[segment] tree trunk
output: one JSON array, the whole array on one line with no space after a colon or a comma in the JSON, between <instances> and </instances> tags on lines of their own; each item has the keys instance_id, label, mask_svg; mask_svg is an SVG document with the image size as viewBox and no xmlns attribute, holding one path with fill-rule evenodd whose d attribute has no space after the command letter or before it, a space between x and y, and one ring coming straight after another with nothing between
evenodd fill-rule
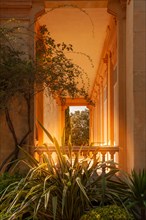
<instances>
[{"instance_id":1,"label":"tree trunk","mask_svg":"<svg viewBox=\"0 0 146 220\"><path fill-rule=\"evenodd\" d=\"M31 108L30 101L31 103L30 95L29 97L25 98L27 106L27 122L28 130L24 135L20 141L19 143L18 140L15 130L15 128L11 119L8 108L5 108L5 112L6 120L8 127L12 135L14 141L15 147L15 148L6 158L3 162L0 167L0 172L7 163L7 165L5 171L6 172L8 172L11 168L13 164L13 162L15 162L18 158L19 153L20 149L19 147L22 147L24 143L24 142L31 132L30 116Z\"/></svg>"}]
</instances>

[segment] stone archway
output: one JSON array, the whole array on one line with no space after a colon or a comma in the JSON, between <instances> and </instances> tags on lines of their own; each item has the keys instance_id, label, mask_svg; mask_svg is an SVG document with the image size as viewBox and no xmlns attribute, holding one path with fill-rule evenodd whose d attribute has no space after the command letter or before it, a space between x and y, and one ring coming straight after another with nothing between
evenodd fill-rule
<instances>
[{"instance_id":1,"label":"stone archway","mask_svg":"<svg viewBox=\"0 0 146 220\"><path fill-rule=\"evenodd\" d=\"M145 101L145 50L143 46L145 42L145 29L146 25L141 25L145 23L145 1L140 1L135 4L134 1L119 0L83 1L78 1L68 1L69 3L77 5L82 8L101 7L108 9L108 13L112 14L112 22L108 25L107 32L97 71L97 76L92 87L91 98L96 101L97 105L92 110L94 120L93 131L95 131L93 135L98 140L114 143L115 137L120 149L120 163L126 171L127 167L127 157L128 159L128 170L134 167L141 168L146 166L146 151L145 116L146 112ZM39 16L45 13L45 9L51 7L56 7L59 1L40 1L35 2L30 0L21 2L11 1L4 1L2 0L0 4L1 10L1 20L7 20L11 18L15 18L20 20L20 24L25 24L25 26L33 31L35 30L35 22ZM7 130L2 120L0 132L1 136L0 142L1 148L7 150L2 150L1 161L5 158L7 153L11 151L8 148L9 143L13 145L11 142L11 137L7 137L7 141L6 145L4 140L7 135L3 133ZM35 55L34 40L31 38L26 48L31 56ZM35 113L35 105L32 104L32 126L34 129ZM57 107L59 114L59 120L62 120L61 112L62 106L54 102ZM22 136L24 131L19 124L16 128L20 131L19 135ZM100 131L98 136L96 136L96 127ZM58 133L58 135L62 128L60 124ZM60 1L63 5L65 1ZM43 100L41 96L40 98L41 102ZM30 138L32 142L33 135ZM109 78L113 75L113 79ZM40 113L40 118L43 118ZM31 44L31 51L29 47Z\"/></svg>"},{"instance_id":2,"label":"stone archway","mask_svg":"<svg viewBox=\"0 0 146 220\"><path fill-rule=\"evenodd\" d=\"M107 1L102 1L98 2L90 1L90 7L103 7L107 8L107 10L112 16L107 28L107 33L102 51L101 59L98 68L91 94L91 98L95 101L96 107L90 110L92 120L90 126L91 127L90 138L93 142L97 142L104 143L111 146L119 145L121 150L120 155L120 162L123 166L124 169L126 169L126 150L127 152L126 145L126 78L125 59L126 55L125 50L126 46L125 41L125 36L126 32L125 27L125 7L126 1L114 1L111 0ZM63 106L58 108L59 112L61 112L60 116L60 131L62 131L64 124L64 112L65 106ZM45 7L48 8L53 7L57 7L59 1L55 1L50 3L46 1ZM73 4L78 5L83 8L84 7L89 7L87 3L83 1L78 2L74 1ZM113 37L114 43L112 40Z\"/></svg>"},{"instance_id":3,"label":"stone archway","mask_svg":"<svg viewBox=\"0 0 146 220\"><path fill-rule=\"evenodd\" d=\"M90 35L92 35L92 23L90 20L89 16L84 14L84 12L80 11L78 8L78 7L85 8L85 10L88 10L90 8L99 8L99 12L103 7L105 12L106 11L107 1L99 1L101 2L90 1L90 4L85 1L74 1L73 4L75 6L68 7L79 11L79 13L84 15L86 19L87 20L88 20L90 27L90 31L91 31ZM61 133L62 135L62 131L64 126L64 106L61 107L61 105L57 100L57 102L53 104L56 106L59 116L58 123L59 121L59 131L55 133ZM59 3L59 8L61 8L60 4L61 5L62 4L63 11L64 9L64 1L63 3L57 1L53 1L52 3L51 1L49 5L49 2L45 4L46 10L50 10L48 9L52 7L55 8L55 6L57 11L57 8ZM93 121L91 124L92 129L91 130L90 138L93 142L94 141L93 134L95 131L93 133ZM92 74L95 77L92 77L92 85L94 84L93 79L94 78L95 78L96 73L90 73L90 77L89 75L90 81L91 79ZM42 14L41 15L44 13L44 10L41 11L41 12L36 15ZM43 119L41 117L45 117L43 116L40 117L40 121L41 119L43 123L45 123ZM72 4L73 3L68 1L68 5ZM92 112L92 116L93 114L93 109L89 111ZM43 101L45 99L43 95L42 98ZM78 102L74 104L78 106ZM43 22L44 25L46 21L44 20L43 20L44 24ZM100 55L98 55L98 60L100 57ZM93 88L90 88L90 92L92 89ZM50 15L49 13L48 20ZM82 105L81 102L79 105ZM67 9L65 8L65 10L69 10ZM99 17L101 14L97 16ZM41 112L41 108L42 108L41 106L40 110ZM104 29L106 29L105 26ZM37 112L39 112L38 109ZM41 20L40 18L39 21ZM101 47L100 50L102 49ZM76 8L77 6L77 10ZM100 37L101 39L101 36ZM103 38L104 40L104 37ZM45 106L44 107L45 109Z\"/></svg>"}]
</instances>

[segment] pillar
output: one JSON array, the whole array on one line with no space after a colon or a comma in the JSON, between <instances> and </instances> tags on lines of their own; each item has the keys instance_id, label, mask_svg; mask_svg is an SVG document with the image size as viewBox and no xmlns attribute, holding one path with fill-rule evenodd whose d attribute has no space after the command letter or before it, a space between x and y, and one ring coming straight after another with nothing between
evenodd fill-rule
<instances>
[{"instance_id":1,"label":"pillar","mask_svg":"<svg viewBox=\"0 0 146 220\"><path fill-rule=\"evenodd\" d=\"M126 23L127 27L126 32L126 40L127 44L126 47L127 51L126 64L127 62L126 68L127 74L126 78L127 84L127 147L127 151L128 169L129 173L133 168L137 170L144 168L146 168L146 0L135 1L130 1L130 2L127 6Z\"/></svg>"},{"instance_id":2,"label":"pillar","mask_svg":"<svg viewBox=\"0 0 146 220\"><path fill-rule=\"evenodd\" d=\"M117 17L117 52L118 50L117 57L117 64L118 82L118 86L119 112L118 120L119 122L119 146L120 150L119 155L119 163L121 168L125 170L127 170L127 139L126 114L126 7L123 7L123 3L122 5L119 0L109 0L108 3L108 12L113 15Z\"/></svg>"},{"instance_id":3,"label":"pillar","mask_svg":"<svg viewBox=\"0 0 146 220\"><path fill-rule=\"evenodd\" d=\"M114 145L114 96L113 79L113 68L111 58L111 53L109 50L107 57L108 57L107 60L107 86L108 90L107 93L108 93L107 97L108 105L107 103L108 113L108 139L107 137L108 141L108 144L112 146Z\"/></svg>"},{"instance_id":4,"label":"pillar","mask_svg":"<svg viewBox=\"0 0 146 220\"><path fill-rule=\"evenodd\" d=\"M89 126L89 144L92 143L94 143L94 108L96 107L92 106L87 106L87 107L89 110L89 121L90 119Z\"/></svg>"}]
</instances>

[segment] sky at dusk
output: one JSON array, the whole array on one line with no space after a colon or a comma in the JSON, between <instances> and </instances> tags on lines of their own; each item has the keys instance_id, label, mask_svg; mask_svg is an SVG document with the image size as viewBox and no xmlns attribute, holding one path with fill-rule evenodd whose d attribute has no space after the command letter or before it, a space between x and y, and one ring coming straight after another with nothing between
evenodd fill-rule
<instances>
[{"instance_id":1,"label":"sky at dusk","mask_svg":"<svg viewBox=\"0 0 146 220\"><path fill-rule=\"evenodd\" d=\"M70 113L74 113L76 111L82 111L88 108L85 106L70 106Z\"/></svg>"}]
</instances>

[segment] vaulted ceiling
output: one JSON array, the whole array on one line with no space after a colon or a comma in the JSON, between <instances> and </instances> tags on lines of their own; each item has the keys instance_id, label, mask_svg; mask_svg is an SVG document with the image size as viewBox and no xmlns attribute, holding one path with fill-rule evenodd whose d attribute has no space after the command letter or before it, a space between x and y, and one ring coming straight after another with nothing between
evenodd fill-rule
<instances>
[{"instance_id":1,"label":"vaulted ceiling","mask_svg":"<svg viewBox=\"0 0 146 220\"><path fill-rule=\"evenodd\" d=\"M41 25L46 24L48 29L50 32L52 37L58 42L63 42L67 43L72 44L75 52L78 52L73 54L68 54L69 57L73 59L73 61L81 66L87 73L89 79L90 85L89 93L91 92L97 71L106 34L107 27L109 22L110 15L107 12L107 1L103 0L99 1L99 0L84 1L84 0L80 1L74 0L76 1L63 1L46 1L46 13L38 19ZM92 63L90 61L87 56L91 57Z\"/></svg>"}]
</instances>

